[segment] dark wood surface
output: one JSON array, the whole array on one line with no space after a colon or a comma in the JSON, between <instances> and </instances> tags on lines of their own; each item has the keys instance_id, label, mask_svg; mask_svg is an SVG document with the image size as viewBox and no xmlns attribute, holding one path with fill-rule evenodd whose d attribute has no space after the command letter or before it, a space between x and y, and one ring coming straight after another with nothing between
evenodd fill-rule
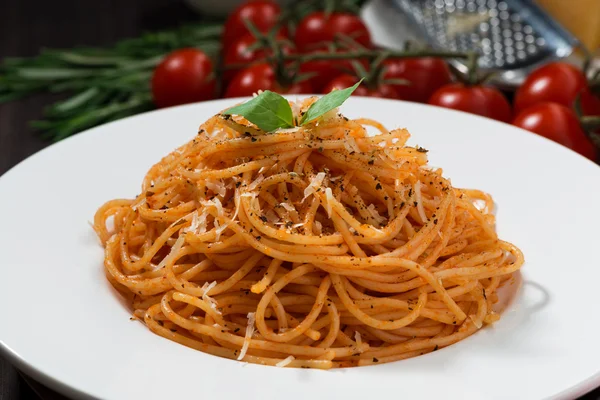
<instances>
[{"instance_id":1,"label":"dark wood surface","mask_svg":"<svg viewBox=\"0 0 600 400\"><path fill-rule=\"evenodd\" d=\"M70 0L35 1L19 0L0 0L0 60L6 57L35 55L43 48L67 48L80 45L108 45L119 39L135 36L143 31L168 27L196 18L195 14L180 2L173 0L130 0L126 1L112 0L92 1ZM40 117L42 108L56 97L49 95L43 95L0 106L0 175L30 155L51 144L41 139L29 129L28 123ZM0 400L11 400L34 399L54 400L65 399L20 373L0 355ZM584 397L585 400L600 399L600 389Z\"/></svg>"}]
</instances>

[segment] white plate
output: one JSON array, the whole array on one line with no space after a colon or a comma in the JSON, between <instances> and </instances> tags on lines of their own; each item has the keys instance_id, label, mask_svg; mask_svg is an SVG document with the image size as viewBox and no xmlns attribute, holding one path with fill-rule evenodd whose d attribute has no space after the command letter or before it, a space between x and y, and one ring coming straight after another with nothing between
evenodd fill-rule
<instances>
[{"instance_id":1,"label":"white plate","mask_svg":"<svg viewBox=\"0 0 600 400\"><path fill-rule=\"evenodd\" d=\"M455 186L479 188L492 193L498 205L498 235L518 245L525 253L522 288L499 322L456 344L425 356L383 365L330 371L287 369L249 365L204 354L154 335L140 323L129 321L130 313L105 279L102 266L103 251L88 223L98 206L109 198L135 196L148 168L175 147L192 138L201 122L233 102L229 100L203 103L144 114L90 130L51 147L26 160L0 178L0 346L17 366L52 388L71 396L113 399L222 398L226 399L387 398L483 398L512 399L571 398L600 385L600 348L597 341L600 324L598 305L598 229L600 225L600 167L552 142L513 127L484 118L423 105L376 99L352 98L342 108L351 117L365 116L382 121L389 127L408 127L413 134L412 143L429 148L431 164L442 167Z\"/></svg>"}]
</instances>

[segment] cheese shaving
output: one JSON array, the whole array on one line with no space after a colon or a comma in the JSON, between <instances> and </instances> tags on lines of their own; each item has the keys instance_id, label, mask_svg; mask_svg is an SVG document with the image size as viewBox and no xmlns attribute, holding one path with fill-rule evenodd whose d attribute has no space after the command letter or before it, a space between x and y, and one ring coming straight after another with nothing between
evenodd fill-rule
<instances>
[{"instance_id":1,"label":"cheese shaving","mask_svg":"<svg viewBox=\"0 0 600 400\"><path fill-rule=\"evenodd\" d=\"M275 364L276 367L280 367L281 368L285 367L295 360L295 357L293 356L288 356L288 357L281 361Z\"/></svg>"},{"instance_id":2,"label":"cheese shaving","mask_svg":"<svg viewBox=\"0 0 600 400\"><path fill-rule=\"evenodd\" d=\"M337 107L333 109L328 111L325 113L319 118L318 119L319 122L325 122L338 118L339 108L340 107Z\"/></svg>"},{"instance_id":3,"label":"cheese shaving","mask_svg":"<svg viewBox=\"0 0 600 400\"><path fill-rule=\"evenodd\" d=\"M357 346L362 346L362 341L361 334L357 331L355 331L355 335L354 335Z\"/></svg>"},{"instance_id":4,"label":"cheese shaving","mask_svg":"<svg viewBox=\"0 0 600 400\"><path fill-rule=\"evenodd\" d=\"M327 187L325 191L326 199L326 210L329 218L331 218L332 212L332 206L334 199L333 194L331 188Z\"/></svg>"},{"instance_id":5,"label":"cheese shaving","mask_svg":"<svg viewBox=\"0 0 600 400\"><path fill-rule=\"evenodd\" d=\"M191 232L195 233L198 228L199 224L199 218L197 210L192 213L192 219L191 223L189 227L183 229L183 232Z\"/></svg>"},{"instance_id":6,"label":"cheese shaving","mask_svg":"<svg viewBox=\"0 0 600 400\"><path fill-rule=\"evenodd\" d=\"M181 235L175 242L170 251L168 255L158 264L154 270L159 270L165 267L166 264L172 261L179 251L183 245L185 241L185 236Z\"/></svg>"},{"instance_id":7,"label":"cheese shaving","mask_svg":"<svg viewBox=\"0 0 600 400\"><path fill-rule=\"evenodd\" d=\"M275 133L295 133L299 131L300 129L300 127L294 127L290 128L280 128L275 131Z\"/></svg>"},{"instance_id":8,"label":"cheese shaving","mask_svg":"<svg viewBox=\"0 0 600 400\"><path fill-rule=\"evenodd\" d=\"M283 207L283 208L289 212L294 211L295 211L295 207L289 203L287 203L283 202L278 204Z\"/></svg>"},{"instance_id":9,"label":"cheese shaving","mask_svg":"<svg viewBox=\"0 0 600 400\"><path fill-rule=\"evenodd\" d=\"M261 174L259 174L256 179L252 182L250 184L247 189L250 191L252 191L256 189L264 179L264 176Z\"/></svg>"},{"instance_id":10,"label":"cheese shaving","mask_svg":"<svg viewBox=\"0 0 600 400\"><path fill-rule=\"evenodd\" d=\"M276 213L271 209L270 209L266 212L265 217L266 217L268 222L274 224L280 221L280 219Z\"/></svg>"},{"instance_id":11,"label":"cheese shaving","mask_svg":"<svg viewBox=\"0 0 600 400\"><path fill-rule=\"evenodd\" d=\"M237 360L242 360L245 356L249 346L255 327L255 313L253 312L247 313L248 323L243 344L238 357Z\"/></svg>"},{"instance_id":12,"label":"cheese shaving","mask_svg":"<svg viewBox=\"0 0 600 400\"><path fill-rule=\"evenodd\" d=\"M318 221L314 221L314 224L317 234L322 234L322 224Z\"/></svg>"},{"instance_id":13,"label":"cheese shaving","mask_svg":"<svg viewBox=\"0 0 600 400\"><path fill-rule=\"evenodd\" d=\"M224 212L223 207L221 202L218 198L214 198L210 200L205 200L201 201L201 204L206 207L215 207L217 211L217 215L220 216L224 216Z\"/></svg>"},{"instance_id":14,"label":"cheese shaving","mask_svg":"<svg viewBox=\"0 0 600 400\"><path fill-rule=\"evenodd\" d=\"M345 140L344 140L343 144L346 150L350 153L355 152L359 153L360 149L354 137L347 135Z\"/></svg>"},{"instance_id":15,"label":"cheese shaving","mask_svg":"<svg viewBox=\"0 0 600 400\"><path fill-rule=\"evenodd\" d=\"M323 181L325 178L326 174L324 172L320 172L315 175L315 176L311 178L309 185L304 189L304 197L302 201L303 201L311 195L315 193L317 189L321 186Z\"/></svg>"},{"instance_id":16,"label":"cheese shaving","mask_svg":"<svg viewBox=\"0 0 600 400\"><path fill-rule=\"evenodd\" d=\"M202 298L205 302L209 303L211 307L217 314L221 314L217 307L218 304L216 300L209 296L208 293L212 289L217 285L217 281L213 281L213 282L209 284L206 281L202 288L203 291Z\"/></svg>"},{"instance_id":17,"label":"cheese shaving","mask_svg":"<svg viewBox=\"0 0 600 400\"><path fill-rule=\"evenodd\" d=\"M244 192L239 196L244 197L255 197L259 194L257 192L253 191L248 191Z\"/></svg>"},{"instance_id":18,"label":"cheese shaving","mask_svg":"<svg viewBox=\"0 0 600 400\"><path fill-rule=\"evenodd\" d=\"M212 192L217 194L222 197L225 197L226 193L226 188L224 183L220 180L214 182L212 181L206 181L205 183L206 187L212 191Z\"/></svg>"},{"instance_id":19,"label":"cheese shaving","mask_svg":"<svg viewBox=\"0 0 600 400\"><path fill-rule=\"evenodd\" d=\"M374 204L370 204L367 208L367 210L376 222L376 223L381 224L382 224L387 220L379 214Z\"/></svg>"}]
</instances>

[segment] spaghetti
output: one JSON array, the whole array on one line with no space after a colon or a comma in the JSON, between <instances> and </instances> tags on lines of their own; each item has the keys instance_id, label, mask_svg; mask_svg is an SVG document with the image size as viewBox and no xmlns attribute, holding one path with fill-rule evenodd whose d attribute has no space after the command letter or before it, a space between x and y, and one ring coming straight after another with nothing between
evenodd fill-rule
<instances>
[{"instance_id":1,"label":"spaghetti","mask_svg":"<svg viewBox=\"0 0 600 400\"><path fill-rule=\"evenodd\" d=\"M264 132L243 118L218 114L203 124L195 138L154 165L143 180L142 193L133 200L119 199L107 202L95 214L94 227L105 248L105 271L109 281L132 305L134 316L144 321L152 332L200 351L227 358L280 367L329 368L358 366L399 360L427 353L460 341L500 317L492 309L499 288L523 265L523 255L517 247L497 238L491 196L479 191L454 188L441 172L427 167L426 149L405 146L409 133L403 129L388 131L378 122L366 119L350 120L332 111L325 116L302 127ZM298 117L315 99L309 99L294 105ZM367 125L380 131L376 136L367 135Z\"/></svg>"}]
</instances>

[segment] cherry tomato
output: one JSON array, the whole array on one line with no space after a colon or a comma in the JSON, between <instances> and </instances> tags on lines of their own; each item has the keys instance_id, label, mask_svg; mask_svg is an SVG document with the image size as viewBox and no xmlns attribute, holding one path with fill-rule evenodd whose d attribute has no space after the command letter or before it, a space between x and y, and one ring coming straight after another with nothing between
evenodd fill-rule
<instances>
[{"instance_id":1,"label":"cherry tomato","mask_svg":"<svg viewBox=\"0 0 600 400\"><path fill-rule=\"evenodd\" d=\"M263 59L272 54L272 51L268 49L252 49L256 42L256 40L252 34L246 34L246 35L234 41L232 45L226 49L225 55L223 61L224 66L228 67L223 74L223 78L225 82L229 82L235 75L238 71L244 68L243 66L235 68L230 68L236 64L249 64ZM287 41L285 36L277 35L276 39L282 44L281 48L284 54L288 55L293 53L293 47L291 42Z\"/></svg>"},{"instance_id":2,"label":"cherry tomato","mask_svg":"<svg viewBox=\"0 0 600 400\"><path fill-rule=\"evenodd\" d=\"M583 115L590 116L600 116L600 97L592 93L588 87L586 87L580 92L581 98L580 96L581 108Z\"/></svg>"},{"instance_id":3,"label":"cherry tomato","mask_svg":"<svg viewBox=\"0 0 600 400\"><path fill-rule=\"evenodd\" d=\"M175 51L166 56L154 71L151 83L154 102L158 107L166 107L211 99L215 97L215 89L216 85L213 72L213 66L209 57L201 51L193 48L188 48Z\"/></svg>"},{"instance_id":4,"label":"cherry tomato","mask_svg":"<svg viewBox=\"0 0 600 400\"><path fill-rule=\"evenodd\" d=\"M435 91L429 100L429 104L467 112L491 118L505 122L509 122L511 118L511 108L506 98L497 89L481 86L466 86L461 83L452 83L446 85Z\"/></svg>"},{"instance_id":5,"label":"cherry tomato","mask_svg":"<svg viewBox=\"0 0 600 400\"><path fill-rule=\"evenodd\" d=\"M287 87L282 87L277 83L274 71L271 65L264 63L259 63L248 67L238 72L229 84L224 95L225 98L236 97L249 96L261 90L269 90L283 94L304 94L313 92L312 86L306 81L295 83Z\"/></svg>"},{"instance_id":6,"label":"cherry tomato","mask_svg":"<svg viewBox=\"0 0 600 400\"><path fill-rule=\"evenodd\" d=\"M301 20L297 27L295 37L296 46L302 51L309 51L324 42L330 42L334 40L337 34L343 34L349 36L358 43L366 47L371 47L371 40L369 32L367 28L360 18L355 15L348 13L333 13L328 16L325 12L319 11L310 14Z\"/></svg>"},{"instance_id":7,"label":"cherry tomato","mask_svg":"<svg viewBox=\"0 0 600 400\"><path fill-rule=\"evenodd\" d=\"M366 85L362 84L354 91L353 95L359 96L374 97L398 99L398 95L393 86L388 84L380 84L375 88L368 88ZM354 85L359 79L355 76L348 74L342 74L335 78L326 85L322 92L322 93L326 94L335 89L344 89Z\"/></svg>"},{"instance_id":8,"label":"cherry tomato","mask_svg":"<svg viewBox=\"0 0 600 400\"><path fill-rule=\"evenodd\" d=\"M573 111L569 108L557 103L545 102L533 105L519 113L512 124L545 137L563 145L594 161L596 154L595 147L585 134L581 127L577 117Z\"/></svg>"},{"instance_id":9,"label":"cherry tomato","mask_svg":"<svg viewBox=\"0 0 600 400\"><path fill-rule=\"evenodd\" d=\"M394 85L394 86L400 97L405 100L426 103L434 92L441 87L451 82L452 78L450 71L446 63L442 59L428 57L424 58L390 59L383 62L386 69L384 73L384 79L404 79L409 81L410 85Z\"/></svg>"},{"instance_id":10,"label":"cherry tomato","mask_svg":"<svg viewBox=\"0 0 600 400\"><path fill-rule=\"evenodd\" d=\"M534 104L542 102L553 102L561 104L567 107L572 107L575 99L579 93L587 87L587 82L583 72L576 67L570 64L562 62L553 62L545 65L537 69L530 74L516 92L515 97L515 110L517 113L525 109Z\"/></svg>"},{"instance_id":11,"label":"cherry tomato","mask_svg":"<svg viewBox=\"0 0 600 400\"><path fill-rule=\"evenodd\" d=\"M230 14L225 23L222 41L224 50L232 44L234 40L243 36L249 33L249 32L243 20L247 20L253 24L259 31L264 33L270 30L277 22L277 20L281 13L280 7L273 1L258 0L256 1L250 1L243 3L239 6Z\"/></svg>"}]
</instances>

